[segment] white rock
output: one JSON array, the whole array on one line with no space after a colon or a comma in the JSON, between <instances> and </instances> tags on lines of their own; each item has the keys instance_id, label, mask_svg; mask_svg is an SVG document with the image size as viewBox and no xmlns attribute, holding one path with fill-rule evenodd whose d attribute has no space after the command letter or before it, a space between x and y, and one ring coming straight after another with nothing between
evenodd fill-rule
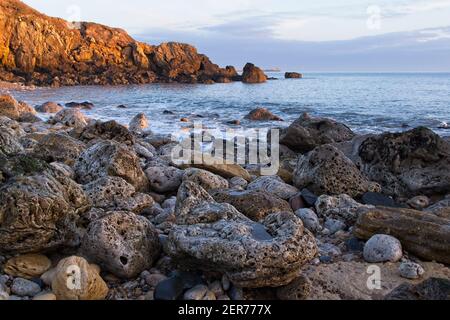
<instances>
[{"instance_id":1,"label":"white rock","mask_svg":"<svg viewBox=\"0 0 450 320\"><path fill-rule=\"evenodd\" d=\"M388 235L374 235L366 244L364 250L364 258L367 262L372 263L394 262L398 262L402 258L403 254L402 247L400 241L393 237Z\"/></svg>"}]
</instances>

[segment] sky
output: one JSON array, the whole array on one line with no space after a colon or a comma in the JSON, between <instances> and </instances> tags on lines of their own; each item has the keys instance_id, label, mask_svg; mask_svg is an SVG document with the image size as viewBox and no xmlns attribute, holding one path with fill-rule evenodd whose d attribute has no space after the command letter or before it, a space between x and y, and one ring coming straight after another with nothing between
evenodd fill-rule
<instances>
[{"instance_id":1,"label":"sky","mask_svg":"<svg viewBox=\"0 0 450 320\"><path fill-rule=\"evenodd\" d=\"M24 2L46 14L63 18L72 21L93 21L124 29L137 39L154 44L167 41L177 41L191 43L217 63L223 65L232 64L238 67L250 61L267 68L275 67L300 71L435 71L450 72L450 0L314 0L221 0L133 0L112 2L107 0L26 0Z\"/></svg>"}]
</instances>

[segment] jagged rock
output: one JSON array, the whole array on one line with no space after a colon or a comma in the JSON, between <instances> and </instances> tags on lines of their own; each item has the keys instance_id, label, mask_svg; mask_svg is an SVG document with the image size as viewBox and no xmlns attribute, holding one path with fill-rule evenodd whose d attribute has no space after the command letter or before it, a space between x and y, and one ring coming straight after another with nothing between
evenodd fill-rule
<instances>
[{"instance_id":1,"label":"jagged rock","mask_svg":"<svg viewBox=\"0 0 450 320\"><path fill-rule=\"evenodd\" d=\"M123 30L104 26L96 23L80 22L73 23L41 14L20 1L14 0L3 0L0 4L0 20L3 21L2 33L10 35L0 41L0 51L2 58L2 65L0 69L0 80L40 85L76 85L127 84L175 81L188 83L197 82L206 82L217 79L230 79L234 77L233 68L223 69L212 63L205 55L199 54L195 48L187 44L173 43L164 43L158 46L152 46L134 40Z\"/></svg>"},{"instance_id":2,"label":"jagged rock","mask_svg":"<svg viewBox=\"0 0 450 320\"><path fill-rule=\"evenodd\" d=\"M172 192L178 190L179 186L181 185L184 172L177 168L169 166L150 166L144 171L149 181L151 190L161 193Z\"/></svg>"},{"instance_id":3,"label":"jagged rock","mask_svg":"<svg viewBox=\"0 0 450 320\"><path fill-rule=\"evenodd\" d=\"M319 217L324 218L330 218L337 219L345 221L347 225L351 226L355 224L359 216L359 210L362 208L374 208L371 206L363 205L354 200L350 196L343 194L345 195L333 196L326 196L326 195L319 197L316 203L315 207Z\"/></svg>"},{"instance_id":4,"label":"jagged rock","mask_svg":"<svg viewBox=\"0 0 450 320\"><path fill-rule=\"evenodd\" d=\"M193 182L199 185L209 192L209 191L217 189L229 189L229 182L225 179L219 176L208 171L194 168L190 168L185 170L182 180L187 181Z\"/></svg>"},{"instance_id":5,"label":"jagged rock","mask_svg":"<svg viewBox=\"0 0 450 320\"><path fill-rule=\"evenodd\" d=\"M34 148L33 155L37 158L41 159L47 162L61 162L69 165L73 165L80 155L85 149L85 144L75 139L64 133L50 133L39 140L37 144Z\"/></svg>"},{"instance_id":6,"label":"jagged rock","mask_svg":"<svg viewBox=\"0 0 450 320\"><path fill-rule=\"evenodd\" d=\"M275 115L265 108L258 108L253 110L244 118L253 121L283 121L283 119Z\"/></svg>"},{"instance_id":7,"label":"jagged rock","mask_svg":"<svg viewBox=\"0 0 450 320\"><path fill-rule=\"evenodd\" d=\"M75 179L75 173L73 169L69 165L57 162L53 162L48 165L52 168L52 169L69 178L73 180Z\"/></svg>"},{"instance_id":8,"label":"jagged rock","mask_svg":"<svg viewBox=\"0 0 450 320\"><path fill-rule=\"evenodd\" d=\"M123 179L119 177L104 177L83 186L84 191L91 202L93 207L102 209L106 211L129 211L138 214L142 213L146 209L152 207L155 203L153 199L149 194L137 193L134 187Z\"/></svg>"},{"instance_id":9,"label":"jagged rock","mask_svg":"<svg viewBox=\"0 0 450 320\"><path fill-rule=\"evenodd\" d=\"M424 212L407 209L381 208L362 209L359 216L354 232L357 237L361 239L368 239L377 234L385 234L390 235L400 240L404 249L409 252L421 258L431 261L435 261L450 264L450 248L447 243L450 243L450 234L448 230L450 226L450 219L442 218L432 214Z\"/></svg>"},{"instance_id":10,"label":"jagged rock","mask_svg":"<svg viewBox=\"0 0 450 320\"><path fill-rule=\"evenodd\" d=\"M99 275L100 271L98 267L89 264L84 258L74 256L61 260L58 264L56 268L49 271L47 276L51 285L53 293L56 295L58 300L102 300L106 298L109 290L107 285Z\"/></svg>"},{"instance_id":11,"label":"jagged rock","mask_svg":"<svg viewBox=\"0 0 450 320\"><path fill-rule=\"evenodd\" d=\"M24 151L24 149L17 138L14 130L7 127L0 127L0 153L2 153L6 155L10 155L19 153Z\"/></svg>"},{"instance_id":12,"label":"jagged rock","mask_svg":"<svg viewBox=\"0 0 450 320\"><path fill-rule=\"evenodd\" d=\"M160 251L160 244L158 234L155 228L146 218L127 212L111 212L102 218L91 223L82 241L81 252L92 261L97 263L105 269L120 277L132 278L140 274L142 271L150 269L158 256Z\"/></svg>"},{"instance_id":13,"label":"jagged rock","mask_svg":"<svg viewBox=\"0 0 450 320\"><path fill-rule=\"evenodd\" d=\"M60 123L61 124L68 127L81 128L83 128L88 125L89 119L78 109L64 109L60 111L57 114L49 120L49 123L54 124Z\"/></svg>"},{"instance_id":14,"label":"jagged rock","mask_svg":"<svg viewBox=\"0 0 450 320\"><path fill-rule=\"evenodd\" d=\"M280 177L276 176L265 176L257 179L252 182L247 186L247 190L254 190L265 191L271 193L284 200L288 200L297 194L299 191L298 189L284 182Z\"/></svg>"},{"instance_id":15,"label":"jagged rock","mask_svg":"<svg viewBox=\"0 0 450 320\"><path fill-rule=\"evenodd\" d=\"M286 286L278 288L276 292L278 299L285 301L295 301L306 300L311 292L312 287L312 283L308 278L304 276L300 276L300 277L296 279L291 283Z\"/></svg>"},{"instance_id":16,"label":"jagged rock","mask_svg":"<svg viewBox=\"0 0 450 320\"><path fill-rule=\"evenodd\" d=\"M288 79L299 79L303 78L303 75L301 73L293 72L286 72L285 74L285 78Z\"/></svg>"},{"instance_id":17,"label":"jagged rock","mask_svg":"<svg viewBox=\"0 0 450 320\"><path fill-rule=\"evenodd\" d=\"M311 151L317 147L326 144L348 141L353 139L355 135L349 127L330 119L312 117L307 114L303 114L300 118L293 122L287 130L280 135L280 144L287 146L291 149L298 152L305 153Z\"/></svg>"},{"instance_id":18,"label":"jagged rock","mask_svg":"<svg viewBox=\"0 0 450 320\"><path fill-rule=\"evenodd\" d=\"M63 108L62 106L54 102L47 102L43 104L35 107L35 109L37 112L44 113L57 113L64 109Z\"/></svg>"},{"instance_id":19,"label":"jagged rock","mask_svg":"<svg viewBox=\"0 0 450 320\"><path fill-rule=\"evenodd\" d=\"M113 141L102 141L92 146L81 154L74 167L78 181L83 184L90 183L100 178L110 176L115 176L120 177L135 187L136 191L142 191L147 189L149 183L139 163L139 159L132 149Z\"/></svg>"},{"instance_id":20,"label":"jagged rock","mask_svg":"<svg viewBox=\"0 0 450 320\"><path fill-rule=\"evenodd\" d=\"M320 195L326 194L331 195L347 194L353 197L356 197L365 193L375 187L361 173L351 160L346 157L341 151L330 145L326 145L315 148L312 152L300 157L294 175L294 185L300 189L307 188L313 192Z\"/></svg>"},{"instance_id":21,"label":"jagged rock","mask_svg":"<svg viewBox=\"0 0 450 320\"><path fill-rule=\"evenodd\" d=\"M76 223L79 215L89 207L89 203L81 187L69 178L54 170L47 169L43 172L37 173L30 176L19 176L12 178L0 188L0 252L19 253L37 252L57 248L64 245L72 245L77 243L77 236Z\"/></svg>"},{"instance_id":22,"label":"jagged rock","mask_svg":"<svg viewBox=\"0 0 450 320\"><path fill-rule=\"evenodd\" d=\"M400 197L413 197L419 195L447 194L450 190L450 144L428 129L422 127L403 133L390 133L368 138L362 144L359 151L362 163L361 170L368 178L379 183L382 187L385 194Z\"/></svg>"},{"instance_id":23,"label":"jagged rock","mask_svg":"<svg viewBox=\"0 0 450 320\"><path fill-rule=\"evenodd\" d=\"M23 255L17 256L8 260L4 267L4 272L10 276L23 278L31 280L35 278L39 278L43 274L50 269L51 265L51 261L47 257L43 255L33 254Z\"/></svg>"},{"instance_id":24,"label":"jagged rock","mask_svg":"<svg viewBox=\"0 0 450 320\"><path fill-rule=\"evenodd\" d=\"M18 120L19 122L21 117L29 113L35 115L36 113L35 109L25 103L16 101L11 95L0 95L0 116L4 116L9 118L13 120Z\"/></svg>"},{"instance_id":25,"label":"jagged rock","mask_svg":"<svg viewBox=\"0 0 450 320\"><path fill-rule=\"evenodd\" d=\"M141 113L140 113L137 115L130 121L129 126L130 131L135 132L141 132L149 127L149 121L145 114Z\"/></svg>"},{"instance_id":26,"label":"jagged rock","mask_svg":"<svg viewBox=\"0 0 450 320\"><path fill-rule=\"evenodd\" d=\"M379 234L380 235L376 235L369 239L364 248L364 259L368 262L372 263L397 262L403 257L403 250L400 241L395 238L391 236Z\"/></svg>"},{"instance_id":27,"label":"jagged rock","mask_svg":"<svg viewBox=\"0 0 450 320\"><path fill-rule=\"evenodd\" d=\"M436 278L431 278L421 283L416 285L407 283L401 285L394 290L385 297L385 300L406 300L404 301L427 300L433 301L442 300L450 300L450 280L446 279Z\"/></svg>"},{"instance_id":28,"label":"jagged rock","mask_svg":"<svg viewBox=\"0 0 450 320\"><path fill-rule=\"evenodd\" d=\"M105 122L97 121L90 125L86 127L77 128L73 130L70 134L77 139L91 144L95 144L96 142L100 142L100 140L112 140L124 144L131 146L135 143L135 139L131 132L125 127L113 120Z\"/></svg>"},{"instance_id":29,"label":"jagged rock","mask_svg":"<svg viewBox=\"0 0 450 320\"><path fill-rule=\"evenodd\" d=\"M288 284L298 276L298 269L317 254L317 247L313 236L303 226L299 218L291 213L285 212L268 215L261 223L255 223L240 213L233 207L228 204L217 204L204 189L194 183L186 182L181 186L177 203L177 225L172 229L164 250L176 261L185 266L190 266L201 270L225 273L234 285L241 287L257 288L262 287L278 287Z\"/></svg>"},{"instance_id":30,"label":"jagged rock","mask_svg":"<svg viewBox=\"0 0 450 320\"><path fill-rule=\"evenodd\" d=\"M450 219L450 197L447 197L447 198L443 200L438 202L431 206L425 209L425 211L434 214L443 218L445 218Z\"/></svg>"},{"instance_id":31,"label":"jagged rock","mask_svg":"<svg viewBox=\"0 0 450 320\"><path fill-rule=\"evenodd\" d=\"M253 84L258 83L263 83L267 81L267 77L261 69L250 63L247 63L244 68L242 77L242 81L245 83Z\"/></svg>"},{"instance_id":32,"label":"jagged rock","mask_svg":"<svg viewBox=\"0 0 450 320\"><path fill-rule=\"evenodd\" d=\"M368 192L363 195L361 199L363 204L376 206L393 207L398 207L398 206L392 197L384 195L384 194L372 192Z\"/></svg>"},{"instance_id":33,"label":"jagged rock","mask_svg":"<svg viewBox=\"0 0 450 320\"><path fill-rule=\"evenodd\" d=\"M292 210L288 202L279 198L274 195L264 191L253 191L217 190L211 192L214 200L220 203L227 203L232 205L239 211L252 220L257 221L263 220L270 214L282 212L288 212L292 213Z\"/></svg>"}]
</instances>

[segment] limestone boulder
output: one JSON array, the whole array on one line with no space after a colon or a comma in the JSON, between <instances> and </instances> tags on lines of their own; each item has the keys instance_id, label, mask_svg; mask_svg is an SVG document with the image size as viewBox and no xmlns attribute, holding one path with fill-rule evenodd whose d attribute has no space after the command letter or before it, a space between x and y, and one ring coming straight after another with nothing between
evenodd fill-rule
<instances>
[{"instance_id":1,"label":"limestone boulder","mask_svg":"<svg viewBox=\"0 0 450 320\"><path fill-rule=\"evenodd\" d=\"M450 144L429 129L421 127L404 133L388 133L366 139L362 144L359 151L362 163L361 170L371 180L379 183L382 187L384 193L393 196L409 198L420 195L447 194L450 190Z\"/></svg>"},{"instance_id":2,"label":"limestone boulder","mask_svg":"<svg viewBox=\"0 0 450 320\"><path fill-rule=\"evenodd\" d=\"M150 269L158 256L160 252L160 244L158 234L155 228L146 218L127 212L112 212L104 217L91 223L82 241L81 252L92 261L97 263L103 268L120 277L129 278L135 277L145 270Z\"/></svg>"},{"instance_id":3,"label":"limestone boulder","mask_svg":"<svg viewBox=\"0 0 450 320\"><path fill-rule=\"evenodd\" d=\"M299 193L299 190L295 187L284 182L280 177L276 176L264 176L257 179L252 182L247 186L247 190L254 190L265 191L273 194L281 199L288 200L294 196Z\"/></svg>"},{"instance_id":4,"label":"limestone boulder","mask_svg":"<svg viewBox=\"0 0 450 320\"><path fill-rule=\"evenodd\" d=\"M94 145L83 152L75 163L74 167L78 181L83 184L87 184L104 177L111 176L120 177L135 187L136 191L142 191L148 189L149 182L140 165L139 159L133 150L126 146L113 141L103 141Z\"/></svg>"},{"instance_id":5,"label":"limestone boulder","mask_svg":"<svg viewBox=\"0 0 450 320\"><path fill-rule=\"evenodd\" d=\"M280 143L295 151L302 153L306 153L321 145L352 140L355 136L351 129L345 125L330 119L325 118L313 117L307 114L303 114L300 118L293 122L290 127L281 134L280 139Z\"/></svg>"},{"instance_id":6,"label":"limestone boulder","mask_svg":"<svg viewBox=\"0 0 450 320\"><path fill-rule=\"evenodd\" d=\"M377 186L366 179L361 173L353 162L344 155L341 151L330 145L325 145L316 148L306 155L300 157L297 164L294 174L294 185L300 189L306 188L318 195L334 195L347 194L352 197L357 197L369 191L376 191Z\"/></svg>"}]
</instances>

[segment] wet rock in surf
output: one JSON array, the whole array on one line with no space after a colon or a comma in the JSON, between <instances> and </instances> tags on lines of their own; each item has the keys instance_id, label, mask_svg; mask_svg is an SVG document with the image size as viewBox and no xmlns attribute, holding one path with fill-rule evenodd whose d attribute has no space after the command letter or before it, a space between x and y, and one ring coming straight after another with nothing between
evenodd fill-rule
<instances>
[{"instance_id":1,"label":"wet rock in surf","mask_svg":"<svg viewBox=\"0 0 450 320\"><path fill-rule=\"evenodd\" d=\"M283 121L283 119L275 115L265 108L259 108L252 110L245 118L245 119L253 121Z\"/></svg>"},{"instance_id":2,"label":"wet rock in surf","mask_svg":"<svg viewBox=\"0 0 450 320\"><path fill-rule=\"evenodd\" d=\"M242 78L242 82L251 84L262 83L266 82L267 81L267 77L261 69L250 63L247 63L244 68Z\"/></svg>"},{"instance_id":3,"label":"wet rock in surf","mask_svg":"<svg viewBox=\"0 0 450 320\"><path fill-rule=\"evenodd\" d=\"M78 109L64 109L60 111L48 121L51 124L58 124L58 123L68 127L78 128L82 128L88 125L89 121L89 119Z\"/></svg>"}]
</instances>

